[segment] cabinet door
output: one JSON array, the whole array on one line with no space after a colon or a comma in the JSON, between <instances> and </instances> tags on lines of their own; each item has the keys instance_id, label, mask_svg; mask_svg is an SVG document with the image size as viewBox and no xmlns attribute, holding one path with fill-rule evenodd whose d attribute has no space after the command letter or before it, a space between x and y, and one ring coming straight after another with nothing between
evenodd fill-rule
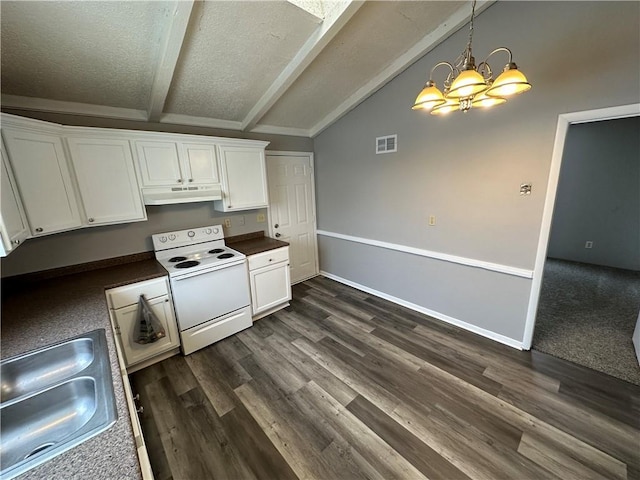
<instances>
[{"instance_id":1,"label":"cabinet door","mask_svg":"<svg viewBox=\"0 0 640 480\"><path fill-rule=\"evenodd\" d=\"M137 334L137 324L136 324L138 304L131 305L114 311L114 317L120 333L120 341L125 357L127 367L145 360L165 352L179 346L179 341L176 323L171 304L167 295L148 300L152 310L156 315L162 324L166 333L165 337L153 343L147 344L139 344L134 342L134 338Z\"/></svg>"},{"instance_id":2,"label":"cabinet door","mask_svg":"<svg viewBox=\"0 0 640 480\"><path fill-rule=\"evenodd\" d=\"M88 223L92 225L108 224L142 220L146 220L146 214L144 209L136 176L129 142L125 140L68 137L67 141Z\"/></svg>"},{"instance_id":3,"label":"cabinet door","mask_svg":"<svg viewBox=\"0 0 640 480\"><path fill-rule=\"evenodd\" d=\"M4 128L2 132L9 155L11 165L33 235L42 235L79 227L82 223L62 143L61 137L56 135L25 132L18 129Z\"/></svg>"},{"instance_id":4,"label":"cabinet door","mask_svg":"<svg viewBox=\"0 0 640 480\"><path fill-rule=\"evenodd\" d=\"M2 237L2 245L0 245L0 250L3 256L10 252L29 236L29 229L19 195L5 153L3 146L1 150L2 160L2 170L0 171L1 183L0 187L1 191L1 204L0 233Z\"/></svg>"},{"instance_id":5,"label":"cabinet door","mask_svg":"<svg viewBox=\"0 0 640 480\"><path fill-rule=\"evenodd\" d=\"M215 144L195 143L182 143L181 146L183 172L187 178L186 179L187 183L200 184L215 184L220 183L217 161L216 148Z\"/></svg>"},{"instance_id":6,"label":"cabinet door","mask_svg":"<svg viewBox=\"0 0 640 480\"><path fill-rule=\"evenodd\" d=\"M268 310L288 301L291 299L291 292L289 266L285 261L271 266L250 271L250 277L252 301L252 309L253 315Z\"/></svg>"},{"instance_id":7,"label":"cabinet door","mask_svg":"<svg viewBox=\"0 0 640 480\"><path fill-rule=\"evenodd\" d=\"M144 187L167 186L172 186L181 185L183 181L183 175L180 169L180 164L178 150L177 142L149 141L135 141L142 181Z\"/></svg>"},{"instance_id":8,"label":"cabinet door","mask_svg":"<svg viewBox=\"0 0 640 480\"><path fill-rule=\"evenodd\" d=\"M266 173L264 149L260 148L220 146L223 191L222 210L228 211L252 209L265 207L268 205Z\"/></svg>"}]
</instances>

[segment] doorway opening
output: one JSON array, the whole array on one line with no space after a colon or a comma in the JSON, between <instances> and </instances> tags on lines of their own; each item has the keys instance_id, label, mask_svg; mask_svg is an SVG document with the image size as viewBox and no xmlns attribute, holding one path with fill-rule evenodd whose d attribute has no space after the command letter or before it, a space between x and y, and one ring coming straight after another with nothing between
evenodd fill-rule
<instances>
[{"instance_id":1,"label":"doorway opening","mask_svg":"<svg viewBox=\"0 0 640 480\"><path fill-rule=\"evenodd\" d=\"M597 352L594 345L589 345L587 332L604 337L608 335L595 331L602 328L607 316L616 317L616 312L604 313L600 309L607 304L626 304L626 309L633 308L637 318L639 305L634 295L638 287L636 271L638 265L610 260L618 254L618 258L630 257L620 245L619 236L624 234L606 223L621 212L596 197L603 193L587 188L583 198L570 190L578 187L578 177L595 174L595 181L604 185L613 178L621 176L614 166L616 162L611 159L616 149L611 149L608 165L599 166L606 173L590 171L585 159L589 151L578 154L578 170L572 170L567 160L568 174L561 165L572 152L570 127L604 121L640 116L640 104L560 115L558 124L537 255L523 345L526 350L532 347L567 358L558 351L574 349L592 362L585 365L602 371L596 359L603 356L610 360L617 355ZM579 202L591 204L592 210L583 212L584 218L571 218L568 214ZM554 352L549 351L557 346L570 329L577 331L573 345L564 345ZM627 229L628 242L639 256L637 234ZM558 319L568 320L570 327L562 335L552 329L560 326ZM624 346L634 354L631 341L633 330L624 334ZM636 187L630 211L639 210L640 198ZM593 226L604 226L597 240L582 237L595 235ZM595 321L596 329L587 325L590 315ZM632 222L637 226L640 219L636 212ZM617 233L618 247L612 252L611 243L615 243ZM584 364L578 356L567 359ZM619 346L612 346L613 353L619 353ZM637 374L637 363L629 369ZM602 258L608 249L610 259ZM614 293L607 293L607 288L612 288ZM634 137L638 142L637 128ZM619 296L625 292L631 296ZM570 254L567 245L573 248ZM640 181L635 174L634 181ZM630 382L634 378L624 378ZM536 330L534 343L534 326ZM570 186L567 193L567 182Z\"/></svg>"}]
</instances>

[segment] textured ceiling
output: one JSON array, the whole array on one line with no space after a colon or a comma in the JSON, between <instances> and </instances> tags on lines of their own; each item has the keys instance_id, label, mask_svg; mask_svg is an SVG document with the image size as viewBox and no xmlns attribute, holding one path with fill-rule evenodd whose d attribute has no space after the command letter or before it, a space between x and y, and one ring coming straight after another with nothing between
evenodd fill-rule
<instances>
[{"instance_id":1,"label":"textured ceiling","mask_svg":"<svg viewBox=\"0 0 640 480\"><path fill-rule=\"evenodd\" d=\"M320 23L319 19L288 2L209 2L195 5L165 107L165 112L242 121L267 88L287 65ZM246 35L239 32L251 32Z\"/></svg>"},{"instance_id":2,"label":"textured ceiling","mask_svg":"<svg viewBox=\"0 0 640 480\"><path fill-rule=\"evenodd\" d=\"M239 1L0 1L1 13L2 107L235 129L249 131L314 136L468 21L470 3L454 1L368 1L364 2L304 0ZM478 12L493 2L479 1Z\"/></svg>"},{"instance_id":3,"label":"textured ceiling","mask_svg":"<svg viewBox=\"0 0 640 480\"><path fill-rule=\"evenodd\" d=\"M149 97L156 61L160 31L168 11L168 2L23 2L1 1L1 26L2 92L15 95L129 108L145 108Z\"/></svg>"}]
</instances>

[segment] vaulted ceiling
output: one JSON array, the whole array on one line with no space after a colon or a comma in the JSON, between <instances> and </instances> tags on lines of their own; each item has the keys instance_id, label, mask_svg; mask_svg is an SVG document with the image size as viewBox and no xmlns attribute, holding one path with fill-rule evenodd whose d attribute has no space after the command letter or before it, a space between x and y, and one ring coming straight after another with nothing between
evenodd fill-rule
<instances>
[{"instance_id":1,"label":"vaulted ceiling","mask_svg":"<svg viewBox=\"0 0 640 480\"><path fill-rule=\"evenodd\" d=\"M1 1L2 107L103 117L313 137L467 22L471 4L463 1L319 1L315 0L225 1ZM479 2L478 12L493 2Z\"/></svg>"}]
</instances>

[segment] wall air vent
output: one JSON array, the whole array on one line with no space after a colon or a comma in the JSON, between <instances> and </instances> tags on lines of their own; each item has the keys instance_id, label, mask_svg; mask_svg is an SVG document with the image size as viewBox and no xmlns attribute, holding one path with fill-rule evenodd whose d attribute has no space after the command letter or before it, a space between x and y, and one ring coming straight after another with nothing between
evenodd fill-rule
<instances>
[{"instance_id":1,"label":"wall air vent","mask_svg":"<svg viewBox=\"0 0 640 480\"><path fill-rule=\"evenodd\" d=\"M376 154L391 153L397 151L397 135L387 135L389 136L377 137L376 140Z\"/></svg>"}]
</instances>

